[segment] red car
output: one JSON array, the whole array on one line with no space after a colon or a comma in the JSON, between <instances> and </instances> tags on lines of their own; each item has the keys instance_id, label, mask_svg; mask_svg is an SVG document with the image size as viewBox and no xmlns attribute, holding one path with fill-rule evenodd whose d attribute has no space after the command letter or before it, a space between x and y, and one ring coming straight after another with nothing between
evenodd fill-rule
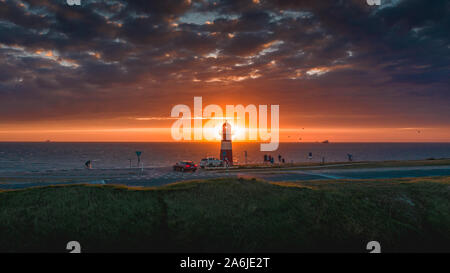
<instances>
[{"instance_id":1,"label":"red car","mask_svg":"<svg viewBox=\"0 0 450 273\"><path fill-rule=\"evenodd\" d=\"M191 161L180 161L182 162L178 162L173 166L173 170L175 171L179 171L183 172L190 171L194 172L198 169L197 168L198 165Z\"/></svg>"}]
</instances>

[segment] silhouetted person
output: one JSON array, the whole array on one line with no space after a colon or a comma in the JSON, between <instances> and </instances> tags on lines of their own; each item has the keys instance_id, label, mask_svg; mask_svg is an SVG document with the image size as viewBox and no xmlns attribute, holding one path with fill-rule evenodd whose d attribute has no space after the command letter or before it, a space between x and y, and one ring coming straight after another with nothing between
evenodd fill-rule
<instances>
[{"instance_id":1,"label":"silhouetted person","mask_svg":"<svg viewBox=\"0 0 450 273\"><path fill-rule=\"evenodd\" d=\"M280 155L278 155L278 159L280 163L281 162L282 156Z\"/></svg>"},{"instance_id":2,"label":"silhouetted person","mask_svg":"<svg viewBox=\"0 0 450 273\"><path fill-rule=\"evenodd\" d=\"M85 164L85 165L87 169L92 169L92 164L91 160L88 160Z\"/></svg>"}]
</instances>

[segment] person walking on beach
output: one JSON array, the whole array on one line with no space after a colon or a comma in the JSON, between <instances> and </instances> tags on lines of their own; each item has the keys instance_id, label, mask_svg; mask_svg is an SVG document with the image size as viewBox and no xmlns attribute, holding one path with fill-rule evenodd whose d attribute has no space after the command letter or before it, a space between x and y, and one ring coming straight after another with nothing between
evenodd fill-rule
<instances>
[{"instance_id":1,"label":"person walking on beach","mask_svg":"<svg viewBox=\"0 0 450 273\"><path fill-rule=\"evenodd\" d=\"M268 158L267 154L264 154L264 162L265 164L268 160Z\"/></svg>"},{"instance_id":2,"label":"person walking on beach","mask_svg":"<svg viewBox=\"0 0 450 273\"><path fill-rule=\"evenodd\" d=\"M281 163L282 156L279 154L278 157L279 163Z\"/></svg>"}]
</instances>

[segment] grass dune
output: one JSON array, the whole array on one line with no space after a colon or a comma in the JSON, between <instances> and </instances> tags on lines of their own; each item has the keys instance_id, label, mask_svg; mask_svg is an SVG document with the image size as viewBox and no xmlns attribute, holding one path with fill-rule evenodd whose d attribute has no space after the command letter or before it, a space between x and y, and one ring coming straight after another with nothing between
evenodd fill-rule
<instances>
[{"instance_id":1,"label":"grass dune","mask_svg":"<svg viewBox=\"0 0 450 273\"><path fill-rule=\"evenodd\" d=\"M141 189L116 186L69 185L0 192L0 252L28 251L64 252L66 243L75 239L81 243L83 251L147 251L170 252L174 251L203 252L286 252L347 251L366 252L365 247L368 241L375 240L380 241L383 251L450 251L450 177L431 178L340 181L309 181L282 183L272 183L256 180L234 179L217 179L176 183L162 187Z\"/></svg>"}]
</instances>

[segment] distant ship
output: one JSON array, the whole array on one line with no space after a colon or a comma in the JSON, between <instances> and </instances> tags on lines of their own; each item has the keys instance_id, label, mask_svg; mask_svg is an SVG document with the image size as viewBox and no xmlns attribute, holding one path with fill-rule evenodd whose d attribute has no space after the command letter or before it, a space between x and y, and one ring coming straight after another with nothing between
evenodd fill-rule
<instances>
[{"instance_id":1,"label":"distant ship","mask_svg":"<svg viewBox=\"0 0 450 273\"><path fill-rule=\"evenodd\" d=\"M327 144L330 142L327 140L323 141L320 143Z\"/></svg>"}]
</instances>

